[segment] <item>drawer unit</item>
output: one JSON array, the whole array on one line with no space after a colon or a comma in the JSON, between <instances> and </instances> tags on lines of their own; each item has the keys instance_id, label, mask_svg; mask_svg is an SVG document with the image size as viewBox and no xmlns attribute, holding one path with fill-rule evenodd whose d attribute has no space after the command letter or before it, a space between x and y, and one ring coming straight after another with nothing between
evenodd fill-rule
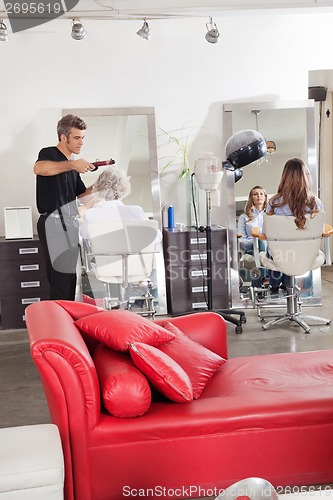
<instances>
[{"instance_id":1,"label":"drawer unit","mask_svg":"<svg viewBox=\"0 0 333 500\"><path fill-rule=\"evenodd\" d=\"M33 294L30 292L25 294L21 297L14 296L6 297L1 298L1 328L6 330L9 329L22 329L26 327L25 320L25 309L29 304L43 300L47 300L49 297L48 293L43 293Z\"/></svg>"},{"instance_id":2,"label":"drawer unit","mask_svg":"<svg viewBox=\"0 0 333 500\"><path fill-rule=\"evenodd\" d=\"M1 311L1 329L25 328L25 308L31 303L49 298L49 288L41 245L37 236L30 240L5 240L2 236L0 239L0 265L1 287L0 291Z\"/></svg>"},{"instance_id":3,"label":"drawer unit","mask_svg":"<svg viewBox=\"0 0 333 500\"><path fill-rule=\"evenodd\" d=\"M194 230L176 231L165 229L163 233L163 242L165 266L168 314L178 314L197 309L207 309L207 260L206 233L197 232ZM212 230L211 237L212 247L211 254L212 264L211 269L212 277L213 309L225 309L229 307L228 281L228 268L227 264L228 258L227 235L226 228Z\"/></svg>"}]
</instances>

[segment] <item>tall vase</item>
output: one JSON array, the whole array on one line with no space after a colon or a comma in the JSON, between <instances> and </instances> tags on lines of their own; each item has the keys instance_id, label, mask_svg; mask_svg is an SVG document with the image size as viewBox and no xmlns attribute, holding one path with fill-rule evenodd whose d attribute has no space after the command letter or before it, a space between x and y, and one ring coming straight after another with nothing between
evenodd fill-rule
<instances>
[{"instance_id":1,"label":"tall vase","mask_svg":"<svg viewBox=\"0 0 333 500\"><path fill-rule=\"evenodd\" d=\"M197 227L200 223L200 217L199 194L199 188L198 184L194 175L189 174L186 178L187 186L187 227Z\"/></svg>"}]
</instances>

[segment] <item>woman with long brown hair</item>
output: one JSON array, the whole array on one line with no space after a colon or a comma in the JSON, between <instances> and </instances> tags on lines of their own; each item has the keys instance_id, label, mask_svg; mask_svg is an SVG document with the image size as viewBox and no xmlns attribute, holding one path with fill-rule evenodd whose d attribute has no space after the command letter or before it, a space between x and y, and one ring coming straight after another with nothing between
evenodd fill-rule
<instances>
[{"instance_id":1,"label":"woman with long brown hair","mask_svg":"<svg viewBox=\"0 0 333 500\"><path fill-rule=\"evenodd\" d=\"M309 213L315 215L316 212L323 210L323 205L320 199L313 194L311 190L311 175L308 167L302 159L296 158L291 158L286 163L283 170L277 193L269 200L266 212L269 215L277 215L294 216L296 226L300 229L304 228L306 220L305 214ZM289 277L280 273L271 272L270 280L271 292L274 294L278 293L279 286L285 289L289 284Z\"/></svg>"},{"instance_id":2,"label":"woman with long brown hair","mask_svg":"<svg viewBox=\"0 0 333 500\"><path fill-rule=\"evenodd\" d=\"M291 158L286 163L283 170L277 193L269 201L267 209L267 214L286 215L294 215L296 226L301 229L304 227L306 219L304 214L309 213L313 214L324 209L321 200L314 195L311 190L311 176L307 165L302 159L296 158Z\"/></svg>"}]
</instances>

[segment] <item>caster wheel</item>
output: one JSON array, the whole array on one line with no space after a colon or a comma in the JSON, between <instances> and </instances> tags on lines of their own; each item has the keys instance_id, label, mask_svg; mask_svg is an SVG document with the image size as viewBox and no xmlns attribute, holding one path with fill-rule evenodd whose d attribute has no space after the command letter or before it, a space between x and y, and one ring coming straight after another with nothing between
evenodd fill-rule
<instances>
[{"instance_id":1,"label":"caster wheel","mask_svg":"<svg viewBox=\"0 0 333 500\"><path fill-rule=\"evenodd\" d=\"M241 323L246 323L247 321L247 319L245 315L243 316L241 316L240 321L241 319Z\"/></svg>"},{"instance_id":2,"label":"caster wheel","mask_svg":"<svg viewBox=\"0 0 333 500\"><path fill-rule=\"evenodd\" d=\"M236 326L235 329L235 333L237 334L241 334L242 332L242 326L238 325L240 326Z\"/></svg>"}]
</instances>

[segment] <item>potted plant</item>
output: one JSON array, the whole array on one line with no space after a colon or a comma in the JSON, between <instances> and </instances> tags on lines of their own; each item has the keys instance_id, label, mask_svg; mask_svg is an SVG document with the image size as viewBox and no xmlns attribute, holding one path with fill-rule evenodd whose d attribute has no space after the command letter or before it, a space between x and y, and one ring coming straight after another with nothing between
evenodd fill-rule
<instances>
[{"instance_id":1,"label":"potted plant","mask_svg":"<svg viewBox=\"0 0 333 500\"><path fill-rule=\"evenodd\" d=\"M163 172L171 166L180 166L180 171L178 177L180 179L187 179L187 225L190 227L196 225L199 211L198 194L198 186L195 180L191 174L191 171L189 159L189 149L191 129L187 128L184 128L169 132L161 128L159 128L163 134L167 136L168 140L168 144L174 145L176 149L173 155L168 155L160 158L160 160L169 159L166 164L162 167L161 172Z\"/></svg>"},{"instance_id":2,"label":"potted plant","mask_svg":"<svg viewBox=\"0 0 333 500\"><path fill-rule=\"evenodd\" d=\"M191 172L189 160L188 155L189 147L190 133L184 133L184 129L179 129L180 134L178 136L173 132L178 132L178 130L173 131L169 132L161 128L160 129L168 138L168 143L175 145L177 149L171 157L170 155L160 158L161 160L169 158L171 159L162 167L162 172L169 167L173 165L179 165L181 169L180 173L178 177L183 178L189 176Z\"/></svg>"}]
</instances>

